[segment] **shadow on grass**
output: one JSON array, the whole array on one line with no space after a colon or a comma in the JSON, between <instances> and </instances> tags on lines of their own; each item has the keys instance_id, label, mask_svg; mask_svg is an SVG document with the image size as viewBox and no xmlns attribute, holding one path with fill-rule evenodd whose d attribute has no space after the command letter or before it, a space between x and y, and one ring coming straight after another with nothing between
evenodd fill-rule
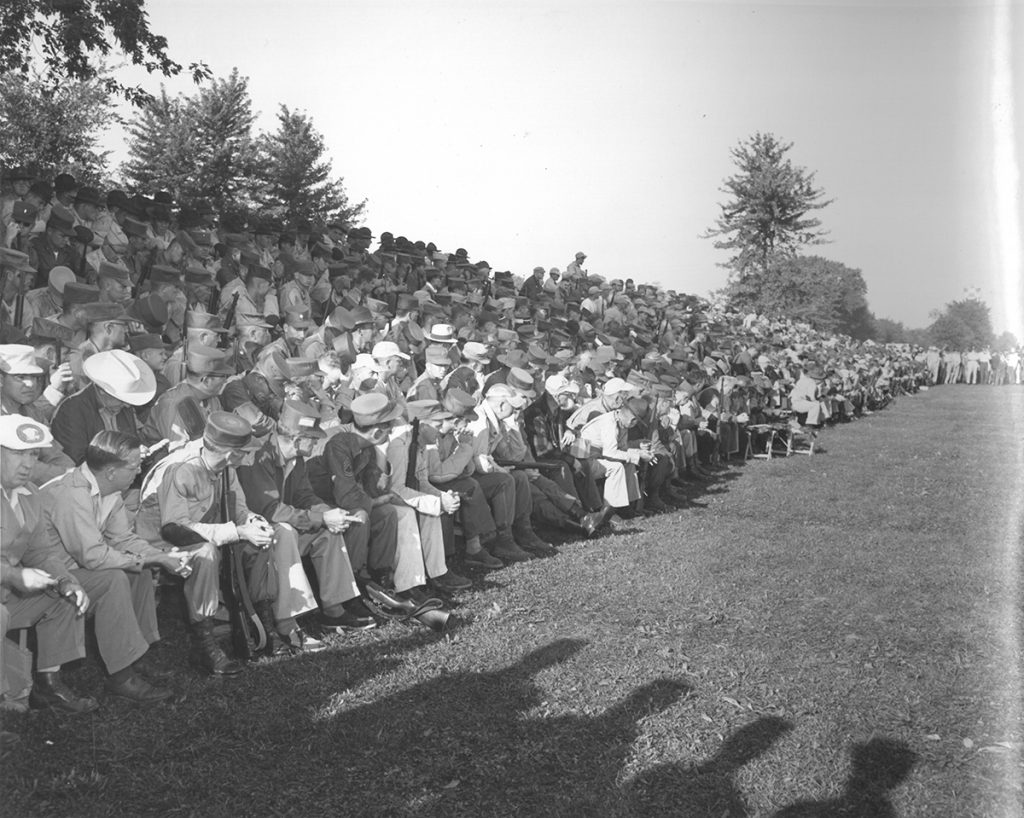
<instances>
[{"instance_id":1,"label":"shadow on grass","mask_svg":"<svg viewBox=\"0 0 1024 818\"><path fill-rule=\"evenodd\" d=\"M338 770L319 769L317 783L360 800L359 814L397 816L598 815L621 796L614 784L640 731L638 723L644 717L665 710L690 692L690 686L675 679L658 679L637 688L598 715L549 715L545 694L535 677L569 660L587 643L564 638L534 650L512 665L493 671L441 675L354 709L324 712L314 724L321 742L347 749L338 760ZM364 792L353 793L352 781Z\"/></svg>"},{"instance_id":2,"label":"shadow on grass","mask_svg":"<svg viewBox=\"0 0 1024 818\"><path fill-rule=\"evenodd\" d=\"M854 745L851 750L851 771L842 794L835 799L799 802L784 808L775 814L774 818L894 818L896 813L888 794L908 777L917 760L916 754L903 743L887 738L873 738L867 742Z\"/></svg>"},{"instance_id":3,"label":"shadow on grass","mask_svg":"<svg viewBox=\"0 0 1024 818\"><path fill-rule=\"evenodd\" d=\"M747 804L734 779L742 767L764 754L792 728L792 724L782 718L766 716L738 729L725 740L717 754L706 762L695 765L673 763L656 766L641 773L625 786L631 814L649 816L674 816L678 818L742 818L750 814Z\"/></svg>"}]
</instances>

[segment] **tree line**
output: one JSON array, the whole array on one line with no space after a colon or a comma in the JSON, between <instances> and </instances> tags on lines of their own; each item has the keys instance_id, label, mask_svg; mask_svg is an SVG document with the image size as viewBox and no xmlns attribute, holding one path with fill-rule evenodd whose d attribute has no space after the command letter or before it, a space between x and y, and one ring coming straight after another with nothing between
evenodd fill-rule
<instances>
[{"instance_id":1,"label":"tree line","mask_svg":"<svg viewBox=\"0 0 1024 818\"><path fill-rule=\"evenodd\" d=\"M723 265L730 273L723 295L734 308L775 317L787 317L808 323L820 330L843 333L856 339L944 346L963 350L991 345L1004 349L1017 346L1017 340L1010 332L994 337L989 307L974 295L950 302L932 315L933 322L926 328L908 328L898 321L875 316L868 307L867 286L860 271L818 255L804 255L805 248L827 243L827 233L815 214L832 203L815 184L814 174L794 164L787 155L793 146L771 134L757 133L730 150L737 171L725 180L720 191L728 197L718 205L719 216L702 237L714 240L714 246L732 253Z\"/></svg>"},{"instance_id":2,"label":"tree line","mask_svg":"<svg viewBox=\"0 0 1024 818\"><path fill-rule=\"evenodd\" d=\"M257 132L247 78L234 69L227 78L205 78L193 94L171 96L162 87L159 95L140 98L127 121L117 115L106 69L91 77L52 85L44 76L9 72L0 77L0 128L6 137L0 145L0 163L5 167L29 165L38 175L51 178L59 172L71 172L79 181L107 188L122 187L132 192L168 191L176 202L209 201L219 214L240 224L260 216L289 226L301 221L357 220L365 211L366 201L350 202L342 178L335 175L321 134L308 114L279 105L274 131ZM110 153L100 148L103 132L112 127L124 128L129 157L118 169L110 168Z\"/></svg>"}]
</instances>

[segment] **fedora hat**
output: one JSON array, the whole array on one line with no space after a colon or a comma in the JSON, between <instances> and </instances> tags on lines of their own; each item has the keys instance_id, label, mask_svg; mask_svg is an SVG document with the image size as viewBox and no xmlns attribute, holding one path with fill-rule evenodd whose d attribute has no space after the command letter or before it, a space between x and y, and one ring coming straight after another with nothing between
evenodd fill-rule
<instances>
[{"instance_id":1,"label":"fedora hat","mask_svg":"<svg viewBox=\"0 0 1024 818\"><path fill-rule=\"evenodd\" d=\"M455 344L457 341L455 330L453 326L449 324L434 324L430 330L424 334L426 339L434 343L451 344Z\"/></svg>"},{"instance_id":2,"label":"fedora hat","mask_svg":"<svg viewBox=\"0 0 1024 818\"><path fill-rule=\"evenodd\" d=\"M116 399L133 406L144 406L153 399L156 389L156 378L150 367L138 357L122 350L115 349L96 353L84 360L83 367L83 374L99 388Z\"/></svg>"}]
</instances>

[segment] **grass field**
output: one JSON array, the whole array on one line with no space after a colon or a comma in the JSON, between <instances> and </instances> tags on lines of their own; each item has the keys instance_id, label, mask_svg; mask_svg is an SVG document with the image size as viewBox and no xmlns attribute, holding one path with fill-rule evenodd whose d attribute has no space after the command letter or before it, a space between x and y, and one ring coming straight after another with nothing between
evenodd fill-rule
<instances>
[{"instance_id":1,"label":"grass field","mask_svg":"<svg viewBox=\"0 0 1024 818\"><path fill-rule=\"evenodd\" d=\"M260 663L238 680L213 682L184 667L173 682L182 697L173 705L144 710L106 700L98 714L72 720L38 713L5 724L24 736L20 748L3 760L0 813L13 816L231 815L374 816L1015 816L1023 814L1019 553L1024 425L1024 388L945 387L902 400L891 409L823 434L824 455L735 466L698 500L706 506L638 521L631 532L562 547L560 556L484 575L457 610L458 625L445 637L397 625L354 637L336 637L326 653ZM164 604L159 662L186 665L183 632L170 604ZM74 686L101 694L101 679L92 661L70 675Z\"/></svg>"}]
</instances>

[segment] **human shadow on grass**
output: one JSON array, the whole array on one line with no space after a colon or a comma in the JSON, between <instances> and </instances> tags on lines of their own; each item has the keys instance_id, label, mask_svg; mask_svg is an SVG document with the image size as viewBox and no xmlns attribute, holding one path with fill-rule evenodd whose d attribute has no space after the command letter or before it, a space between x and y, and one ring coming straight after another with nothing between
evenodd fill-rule
<instances>
[{"instance_id":1,"label":"human shadow on grass","mask_svg":"<svg viewBox=\"0 0 1024 818\"><path fill-rule=\"evenodd\" d=\"M673 679L659 679L640 686L597 715L577 714L549 715L544 689L536 681L537 675L568 660L586 645L582 640L561 639L530 652L515 664L491 671L442 674L366 705L336 712L315 721L318 745L346 748L333 767L317 768L315 780L325 803L359 804L359 815L418 816L603 815L609 802L620 798L615 782L639 733L638 722L645 716L665 710L691 690L687 684ZM291 782L301 790L313 784L312 780Z\"/></svg>"},{"instance_id":2,"label":"human shadow on grass","mask_svg":"<svg viewBox=\"0 0 1024 818\"><path fill-rule=\"evenodd\" d=\"M882 737L853 745L851 752L851 770L842 794L837 799L797 802L778 811L772 818L897 818L889 794L908 777L918 757L905 743Z\"/></svg>"},{"instance_id":3,"label":"human shadow on grass","mask_svg":"<svg viewBox=\"0 0 1024 818\"><path fill-rule=\"evenodd\" d=\"M738 729L726 738L719 750L712 758L697 764L676 763L659 765L639 774L623 788L628 798L630 814L679 818L744 818L751 813L734 779L742 767L764 754L781 738L793 728L791 723L778 717L764 716Z\"/></svg>"}]
</instances>

